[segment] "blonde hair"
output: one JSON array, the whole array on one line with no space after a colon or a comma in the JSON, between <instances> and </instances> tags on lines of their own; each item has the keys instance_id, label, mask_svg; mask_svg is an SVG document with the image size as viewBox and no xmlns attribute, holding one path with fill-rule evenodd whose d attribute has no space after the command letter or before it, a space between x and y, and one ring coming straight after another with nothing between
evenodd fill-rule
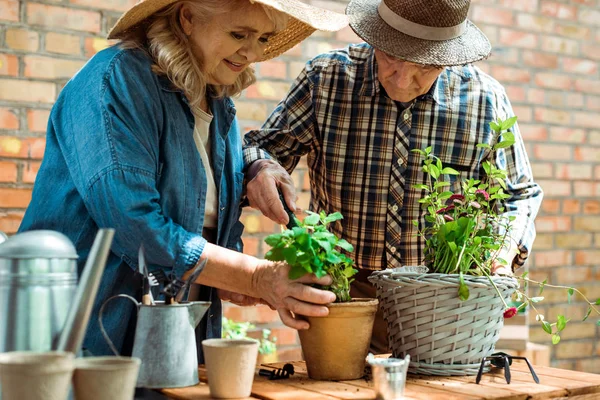
<instances>
[{"instance_id":1,"label":"blonde hair","mask_svg":"<svg viewBox=\"0 0 600 400\"><path fill-rule=\"evenodd\" d=\"M165 8L154 15L146 24L147 28L140 33L139 29L130 33L119 45L123 48L142 48L151 56L154 62L153 71L158 74L166 75L173 85L185 94L189 102L192 112L196 113L210 86L209 94L214 97L236 96L256 81L253 67L249 67L244 70L233 85L208 85L206 76L202 71L202 62L193 55L188 36L184 32L179 19L180 10L183 5L188 4L194 16L202 23L209 21L214 16L228 12L241 3L252 4L247 0L183 0ZM287 25L289 17L285 14L267 6L257 3L261 6L270 20L274 23L276 32L284 29Z\"/></svg>"}]
</instances>

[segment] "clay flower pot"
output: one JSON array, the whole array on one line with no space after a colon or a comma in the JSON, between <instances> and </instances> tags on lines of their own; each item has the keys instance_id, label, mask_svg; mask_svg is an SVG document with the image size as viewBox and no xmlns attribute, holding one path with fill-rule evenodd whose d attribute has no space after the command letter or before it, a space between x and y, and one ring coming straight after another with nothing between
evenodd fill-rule
<instances>
[{"instance_id":1,"label":"clay flower pot","mask_svg":"<svg viewBox=\"0 0 600 400\"><path fill-rule=\"evenodd\" d=\"M313 379L324 380L346 380L359 379L364 375L365 361L369 348L375 316L379 301L375 299L353 299L352 301L343 303L333 303L328 305L329 313L328 317L305 317L311 327L307 330L300 330L299 335L309 377Z\"/></svg>"}]
</instances>

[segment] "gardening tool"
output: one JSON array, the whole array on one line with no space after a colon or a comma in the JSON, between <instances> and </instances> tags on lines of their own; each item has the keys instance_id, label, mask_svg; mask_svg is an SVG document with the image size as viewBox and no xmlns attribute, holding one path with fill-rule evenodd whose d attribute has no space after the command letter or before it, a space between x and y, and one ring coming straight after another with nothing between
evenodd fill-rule
<instances>
[{"instance_id":1,"label":"gardening tool","mask_svg":"<svg viewBox=\"0 0 600 400\"><path fill-rule=\"evenodd\" d=\"M143 282L142 299L142 304L147 305L154 305L154 300L152 294L150 290L151 284L145 259L144 250L143 244L139 247L138 256L138 271L142 277Z\"/></svg>"},{"instance_id":2,"label":"gardening tool","mask_svg":"<svg viewBox=\"0 0 600 400\"><path fill-rule=\"evenodd\" d=\"M118 352L104 328L102 320L104 310L107 304L116 298L124 298L133 302L137 309L137 319L132 356L142 360L136 387L148 388L168 388L190 386L198 383L198 364L195 333L195 329L210 306L211 302L195 302L181 303L168 305L161 301L156 301L154 305L150 306L138 303L132 296L121 294L109 298L102 305L99 312L99 322L101 331L111 350L119 357Z\"/></svg>"},{"instance_id":3,"label":"gardening tool","mask_svg":"<svg viewBox=\"0 0 600 400\"><path fill-rule=\"evenodd\" d=\"M259 376L263 376L268 377L269 380L276 380L287 379L295 373L293 364L286 363L282 368L278 368L274 370L262 369L259 370Z\"/></svg>"},{"instance_id":4,"label":"gardening tool","mask_svg":"<svg viewBox=\"0 0 600 400\"><path fill-rule=\"evenodd\" d=\"M533 380L538 384L540 383L539 379L528 359L525 357L516 356L512 356L506 353L502 352L492 353L489 357L484 357L481 362L476 379L476 384L480 383L485 364L488 361L495 367L504 369L505 378L508 385L511 383L511 379L510 366L512 363L513 359L521 360L525 361L532 375Z\"/></svg>"},{"instance_id":5,"label":"gardening tool","mask_svg":"<svg viewBox=\"0 0 600 400\"><path fill-rule=\"evenodd\" d=\"M208 259L204 258L195 268L189 276L183 286L175 296L175 302L180 303L183 299L184 294L187 293L186 300L187 302L189 298L189 291L191 284L193 284L203 270L206 265Z\"/></svg>"},{"instance_id":6,"label":"gardening tool","mask_svg":"<svg viewBox=\"0 0 600 400\"><path fill-rule=\"evenodd\" d=\"M82 343L93 304L109 252L114 233L114 229L100 229L95 239L77 286L77 252L69 238L58 232L47 230L28 231L13 236L0 245L0 352L23 350L42 351L57 350L77 353Z\"/></svg>"},{"instance_id":7,"label":"gardening tool","mask_svg":"<svg viewBox=\"0 0 600 400\"><path fill-rule=\"evenodd\" d=\"M292 211L287 204L283 195L281 191L279 191L279 197L284 209L288 216L289 220L289 221L286 226L288 230L294 228L292 227L297 227L298 225L295 215Z\"/></svg>"},{"instance_id":8,"label":"gardening tool","mask_svg":"<svg viewBox=\"0 0 600 400\"><path fill-rule=\"evenodd\" d=\"M169 305L171 304L175 304L176 302L175 298L185 284L186 283L182 280L175 277L168 281L168 282L164 287L161 293L163 293L165 297L165 304Z\"/></svg>"}]
</instances>

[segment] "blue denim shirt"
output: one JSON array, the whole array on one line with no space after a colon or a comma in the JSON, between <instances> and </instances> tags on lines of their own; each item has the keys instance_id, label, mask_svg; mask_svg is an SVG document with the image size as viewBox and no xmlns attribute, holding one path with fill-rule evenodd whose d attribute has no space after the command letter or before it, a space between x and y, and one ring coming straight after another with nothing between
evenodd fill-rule
<instances>
[{"instance_id":1,"label":"blue denim shirt","mask_svg":"<svg viewBox=\"0 0 600 400\"><path fill-rule=\"evenodd\" d=\"M98 312L103 301L116 294L129 294L140 299L141 279L136 273L138 249L143 242L150 271L161 269L180 277L197 263L206 243L202 235L207 185L205 170L193 139L194 119L185 96L173 87L167 79L151 72L152 61L141 51L111 47L95 55L65 86L52 110L48 124L45 154L34 187L32 199L19 230L48 229L59 231L68 236L78 249L80 274L99 228L116 228L116 233L82 347L97 355L112 354L99 329ZM240 251L243 226L239 221L244 168L239 130L232 101L226 98L211 100L210 107L214 117L210 126L212 162L219 202L217 245ZM126 354L131 351L136 316L134 307L129 301L118 299L106 307L103 322L116 347ZM212 288L202 287L203 300L211 300L212 304L197 333L198 339L221 336L221 302Z\"/></svg>"}]
</instances>

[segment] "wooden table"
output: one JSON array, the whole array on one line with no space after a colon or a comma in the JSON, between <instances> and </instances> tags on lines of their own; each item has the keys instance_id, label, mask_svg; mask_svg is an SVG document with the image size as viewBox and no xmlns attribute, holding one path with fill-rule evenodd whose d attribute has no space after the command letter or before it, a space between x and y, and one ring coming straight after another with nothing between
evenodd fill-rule
<instances>
[{"instance_id":1,"label":"wooden table","mask_svg":"<svg viewBox=\"0 0 600 400\"><path fill-rule=\"evenodd\" d=\"M510 384L506 384L502 369L492 368L491 372L484 374L480 384L475 384L475 377L435 377L408 375L405 396L406 400L424 399L443 400L480 400L561 399L570 399L585 400L600 399L600 375L539 366L534 368L540 380L540 385L534 382L525 363L521 361L514 361L511 367L512 380ZM312 380L308 378L304 362L293 362L296 372L290 379L270 381L266 378L256 375L254 380L251 399L285 400L342 399L375 399L375 393L372 382L364 379L336 382ZM173 399L183 400L200 399L211 399L206 381L205 369L202 365L199 369L201 383L192 387L173 389L163 389L162 393ZM264 365L263 368L275 368L282 367L284 362Z\"/></svg>"}]
</instances>

